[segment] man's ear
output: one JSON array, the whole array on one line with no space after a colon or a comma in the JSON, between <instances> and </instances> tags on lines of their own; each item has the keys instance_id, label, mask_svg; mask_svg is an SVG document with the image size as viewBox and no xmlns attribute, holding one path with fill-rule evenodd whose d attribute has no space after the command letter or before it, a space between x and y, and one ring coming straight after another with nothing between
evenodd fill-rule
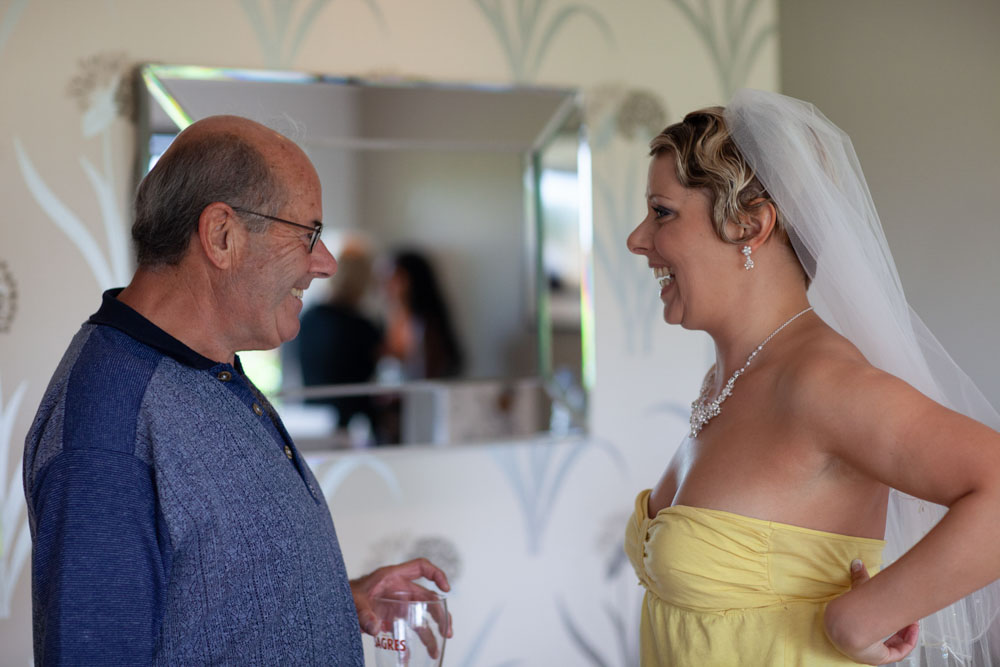
<instances>
[{"instance_id":1,"label":"man's ear","mask_svg":"<svg viewBox=\"0 0 1000 667\"><path fill-rule=\"evenodd\" d=\"M741 219L740 229L742 233L740 240L741 245L749 245L754 252L769 239L775 230L775 226L777 222L777 211L772 201L764 198L759 198L750 202L748 206L749 210Z\"/></svg>"},{"instance_id":2,"label":"man's ear","mask_svg":"<svg viewBox=\"0 0 1000 667\"><path fill-rule=\"evenodd\" d=\"M243 229L231 207L221 202L213 202L204 208L199 216L198 227L198 238L202 249L208 261L218 269L228 269L233 265L237 238Z\"/></svg>"}]
</instances>

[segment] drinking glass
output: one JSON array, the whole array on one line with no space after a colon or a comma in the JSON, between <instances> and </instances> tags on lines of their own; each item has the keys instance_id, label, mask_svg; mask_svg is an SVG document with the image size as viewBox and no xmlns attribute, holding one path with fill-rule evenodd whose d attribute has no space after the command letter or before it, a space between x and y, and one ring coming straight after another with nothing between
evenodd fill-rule
<instances>
[{"instance_id":1,"label":"drinking glass","mask_svg":"<svg viewBox=\"0 0 1000 667\"><path fill-rule=\"evenodd\" d=\"M374 599L374 610L382 621L380 630L375 639L375 660L377 667L440 667L443 659L446 636L450 621L445 598L431 591L407 591L387 594Z\"/></svg>"}]
</instances>

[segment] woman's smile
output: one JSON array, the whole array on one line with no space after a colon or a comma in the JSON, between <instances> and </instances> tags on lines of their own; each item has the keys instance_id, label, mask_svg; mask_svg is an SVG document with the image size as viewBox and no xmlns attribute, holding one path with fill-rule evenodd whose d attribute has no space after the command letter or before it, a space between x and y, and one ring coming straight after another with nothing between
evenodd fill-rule
<instances>
[{"instance_id":1,"label":"woman's smile","mask_svg":"<svg viewBox=\"0 0 1000 667\"><path fill-rule=\"evenodd\" d=\"M652 266L654 276L657 280L660 288L660 295L662 296L673 282L674 280L674 276L671 269L665 266Z\"/></svg>"}]
</instances>

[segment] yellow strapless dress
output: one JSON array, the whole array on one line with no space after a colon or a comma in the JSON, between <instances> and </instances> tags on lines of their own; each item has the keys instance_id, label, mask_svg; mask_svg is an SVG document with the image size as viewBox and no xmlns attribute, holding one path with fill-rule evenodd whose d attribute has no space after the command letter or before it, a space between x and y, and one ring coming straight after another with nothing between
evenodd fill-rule
<instances>
[{"instance_id":1,"label":"yellow strapless dress","mask_svg":"<svg viewBox=\"0 0 1000 667\"><path fill-rule=\"evenodd\" d=\"M648 516L649 489L640 493L626 530L625 550L646 592L640 614L640 662L642 666L701 667L820 667L855 665L829 643L822 627L825 604L850 588L849 562L860 557L872 574L881 567L883 540L853 537L752 518L723 511L683 506L667 507L652 518Z\"/></svg>"}]
</instances>

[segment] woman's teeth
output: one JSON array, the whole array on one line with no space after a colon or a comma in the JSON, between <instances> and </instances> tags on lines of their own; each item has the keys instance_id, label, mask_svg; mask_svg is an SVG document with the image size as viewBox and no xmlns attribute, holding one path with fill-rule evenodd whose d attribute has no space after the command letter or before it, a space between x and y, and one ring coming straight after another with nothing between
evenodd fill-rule
<instances>
[{"instance_id":1,"label":"woman's teeth","mask_svg":"<svg viewBox=\"0 0 1000 667\"><path fill-rule=\"evenodd\" d=\"M674 280L674 276L668 267L653 267L654 277L657 279L661 289L671 284Z\"/></svg>"},{"instance_id":2,"label":"woman's teeth","mask_svg":"<svg viewBox=\"0 0 1000 667\"><path fill-rule=\"evenodd\" d=\"M291 288L291 295L299 300L303 299L304 291L303 289L295 288Z\"/></svg>"}]
</instances>

